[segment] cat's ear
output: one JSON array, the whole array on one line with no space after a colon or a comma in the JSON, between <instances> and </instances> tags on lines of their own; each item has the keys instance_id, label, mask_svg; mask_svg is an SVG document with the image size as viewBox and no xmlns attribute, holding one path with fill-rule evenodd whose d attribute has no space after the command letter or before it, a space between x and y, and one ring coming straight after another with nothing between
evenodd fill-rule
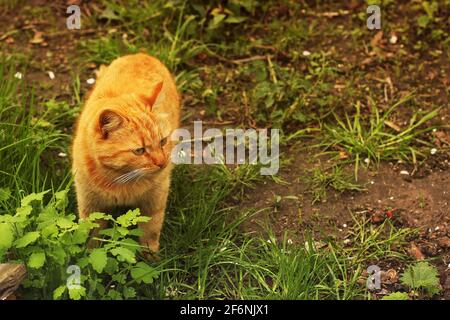
<instances>
[{"instance_id":1,"label":"cat's ear","mask_svg":"<svg viewBox=\"0 0 450 320\"><path fill-rule=\"evenodd\" d=\"M143 95L142 98L146 104L147 105L152 109L154 109L152 108L160 102L163 97L163 94L161 93L163 85L163 82L161 81L157 83L150 95Z\"/></svg>"},{"instance_id":2,"label":"cat's ear","mask_svg":"<svg viewBox=\"0 0 450 320\"><path fill-rule=\"evenodd\" d=\"M100 113L98 121L99 127L99 129L104 139L108 138L108 134L116 130L122 125L123 119L119 114L111 110L105 110Z\"/></svg>"}]
</instances>

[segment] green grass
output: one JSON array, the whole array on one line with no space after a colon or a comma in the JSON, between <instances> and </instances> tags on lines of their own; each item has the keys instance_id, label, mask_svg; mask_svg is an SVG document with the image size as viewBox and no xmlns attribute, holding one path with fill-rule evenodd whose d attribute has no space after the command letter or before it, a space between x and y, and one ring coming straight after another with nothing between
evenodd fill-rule
<instances>
[{"instance_id":1,"label":"green grass","mask_svg":"<svg viewBox=\"0 0 450 320\"><path fill-rule=\"evenodd\" d=\"M421 147L427 146L429 151L432 144L422 139L424 134L432 131L436 127L428 125L429 121L437 116L439 110L435 110L422 114L416 112L405 128L397 128L397 132L389 126L389 118L398 107L412 98L412 96L407 96L391 106L388 110L382 113L374 104L366 122L362 119L360 103L356 104L356 113L352 116L346 114L344 119L335 114L335 120L337 124L325 124L323 135L320 139L322 142L316 146L323 147L324 153L336 154L339 158L339 151L346 153L354 163L355 177L357 181L359 168L362 162L368 166L372 163L378 164L383 160L387 161L394 160L404 160L416 164L418 156L425 157L425 154Z\"/></svg>"},{"instance_id":2,"label":"green grass","mask_svg":"<svg viewBox=\"0 0 450 320\"><path fill-rule=\"evenodd\" d=\"M0 187L10 189L14 196L15 201L11 203L3 203L3 208L13 209L19 202L20 198L29 193L40 191L47 188L59 188L61 183L67 176L68 171L67 164L61 166L60 161L56 156L60 151L66 151L63 145L63 140L67 143L68 137L55 127L53 123L56 118L65 115L59 111L57 116L48 118L48 112L38 113L37 106L33 93L14 76L16 72L12 63L2 63L0 67L0 158L1 167Z\"/></svg>"},{"instance_id":3,"label":"green grass","mask_svg":"<svg viewBox=\"0 0 450 320\"><path fill-rule=\"evenodd\" d=\"M313 203L319 201L326 200L327 195L327 191L330 189L334 190L338 192L343 192L347 190L358 191L364 190L364 186L357 184L353 176L346 174L341 166L334 166L327 170L320 168L316 168L312 170L307 173L307 179L310 186L311 191L313 195Z\"/></svg>"}]
</instances>

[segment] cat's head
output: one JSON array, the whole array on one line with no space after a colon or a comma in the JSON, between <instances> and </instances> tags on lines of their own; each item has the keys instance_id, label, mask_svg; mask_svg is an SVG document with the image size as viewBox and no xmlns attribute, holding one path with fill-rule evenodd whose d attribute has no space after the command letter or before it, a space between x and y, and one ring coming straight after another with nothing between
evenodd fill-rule
<instances>
[{"instance_id":1,"label":"cat's head","mask_svg":"<svg viewBox=\"0 0 450 320\"><path fill-rule=\"evenodd\" d=\"M93 149L96 154L94 156L99 164L104 167L117 172L119 178L118 183L124 183L132 181L149 174L155 173L167 166L170 160L171 142L169 138L170 130L168 115L164 113L154 112L155 106L163 100L162 83L158 83L149 95L128 94L113 98L100 99L95 103L100 103L101 107L95 117L94 130L96 137L92 137L92 141L95 145Z\"/></svg>"}]
</instances>

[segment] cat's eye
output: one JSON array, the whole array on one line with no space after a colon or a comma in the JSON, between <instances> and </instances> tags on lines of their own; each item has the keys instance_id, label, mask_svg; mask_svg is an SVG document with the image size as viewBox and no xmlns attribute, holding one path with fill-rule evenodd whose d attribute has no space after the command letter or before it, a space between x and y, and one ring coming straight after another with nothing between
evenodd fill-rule
<instances>
[{"instance_id":1,"label":"cat's eye","mask_svg":"<svg viewBox=\"0 0 450 320\"><path fill-rule=\"evenodd\" d=\"M166 136L165 138L164 138L160 141L160 145L163 146L166 144L168 139L167 138Z\"/></svg>"},{"instance_id":2,"label":"cat's eye","mask_svg":"<svg viewBox=\"0 0 450 320\"><path fill-rule=\"evenodd\" d=\"M145 151L145 148L139 148L134 150L133 149L133 153L136 155L143 155Z\"/></svg>"}]
</instances>

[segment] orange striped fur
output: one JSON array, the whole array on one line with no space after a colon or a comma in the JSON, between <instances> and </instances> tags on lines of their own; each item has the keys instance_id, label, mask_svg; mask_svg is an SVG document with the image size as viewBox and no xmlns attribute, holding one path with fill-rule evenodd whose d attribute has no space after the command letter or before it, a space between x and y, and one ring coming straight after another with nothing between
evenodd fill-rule
<instances>
[{"instance_id":1,"label":"orange striped fur","mask_svg":"<svg viewBox=\"0 0 450 320\"><path fill-rule=\"evenodd\" d=\"M153 218L148 222L140 225L144 232L140 242L152 251L157 252L159 248L159 241L169 189L172 166L170 160L170 154L173 146L168 136L179 126L180 108L179 96L172 76L165 66L155 58L142 53L118 58L107 67L101 68L96 84L87 101L78 120L73 146L73 171L77 195L78 209L80 218L87 218L91 212L106 212L117 206L139 207L142 214Z\"/></svg>"}]
</instances>

